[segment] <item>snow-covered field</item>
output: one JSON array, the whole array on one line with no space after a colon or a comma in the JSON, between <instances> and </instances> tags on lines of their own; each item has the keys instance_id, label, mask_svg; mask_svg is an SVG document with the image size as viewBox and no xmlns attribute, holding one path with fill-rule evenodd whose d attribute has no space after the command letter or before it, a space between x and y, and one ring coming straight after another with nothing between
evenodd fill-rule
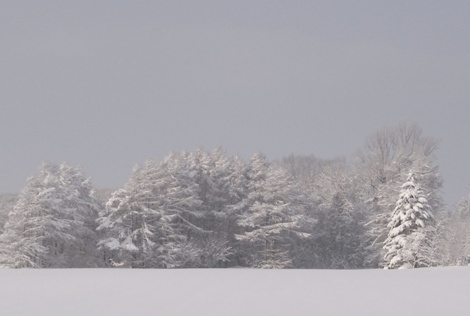
<instances>
[{"instance_id":1,"label":"snow-covered field","mask_svg":"<svg viewBox=\"0 0 470 316\"><path fill-rule=\"evenodd\" d=\"M98 315L102 316L137 315L189 315L193 316L260 315L272 316L277 315L358 315L362 316L407 315L439 315L470 316L470 268L439 268L395 271L371 270L343 271L321 270L262 270L240 269L210 270L128 270L120 269L68 270L0 270L0 315L11 316L71 316L76 315L85 316Z\"/></svg>"}]
</instances>

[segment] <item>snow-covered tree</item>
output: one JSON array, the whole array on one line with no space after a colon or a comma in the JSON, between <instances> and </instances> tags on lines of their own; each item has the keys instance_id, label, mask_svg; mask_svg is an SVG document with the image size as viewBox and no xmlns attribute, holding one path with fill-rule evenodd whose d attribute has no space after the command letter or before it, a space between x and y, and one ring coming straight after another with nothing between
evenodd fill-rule
<instances>
[{"instance_id":1,"label":"snow-covered tree","mask_svg":"<svg viewBox=\"0 0 470 316\"><path fill-rule=\"evenodd\" d=\"M43 164L38 175L30 178L18 201L10 213L6 224L4 234L0 237L1 265L18 268L31 267L45 268L88 267L97 266L95 220L100 206L93 196L93 189L89 180L84 177L79 169L65 165Z\"/></svg>"},{"instance_id":2,"label":"snow-covered tree","mask_svg":"<svg viewBox=\"0 0 470 316\"><path fill-rule=\"evenodd\" d=\"M368 255L366 259L365 265L371 267L378 267L384 255L382 245L388 234L387 224L389 223L391 211L395 208L396 198L400 194L401 186L406 180L407 173L411 170L419 177L421 188L427 192L428 203L435 214L439 214L443 207L442 197L440 193L442 182L434 156L437 145L434 140L423 135L421 128L417 124L403 123L396 126L378 131L369 137L365 145L356 156L356 174L359 181L358 186L361 198L367 207L368 217L366 225L369 236L367 246Z\"/></svg>"},{"instance_id":3,"label":"snow-covered tree","mask_svg":"<svg viewBox=\"0 0 470 316\"><path fill-rule=\"evenodd\" d=\"M98 230L103 232L104 236L99 243L100 247L105 250L106 260L132 267L141 268L161 267L166 268L184 266L185 261L197 256L187 244L193 233L202 230L192 222L201 216L198 210L201 203L198 197L198 187L192 178L195 175L188 171L186 157L173 154L166 157L162 163L152 160L147 161L144 166L135 168L133 175L124 188L116 191L108 202L104 211L100 214Z\"/></svg>"},{"instance_id":4,"label":"snow-covered tree","mask_svg":"<svg viewBox=\"0 0 470 316\"><path fill-rule=\"evenodd\" d=\"M443 259L443 264L453 266L468 265L470 262L470 197L467 197L460 201L456 207L447 217L443 222L444 229L443 236L439 244Z\"/></svg>"},{"instance_id":5,"label":"snow-covered tree","mask_svg":"<svg viewBox=\"0 0 470 316\"><path fill-rule=\"evenodd\" d=\"M364 204L357 189L357 183L354 172L349 169L345 161L339 160L326 166L325 166L315 182L314 186L318 195L319 202L317 206L317 212L318 224L312 236L315 246L318 267L323 268L335 269L342 268L340 269L362 268L365 253L363 248L366 239L364 225Z\"/></svg>"},{"instance_id":6,"label":"snow-covered tree","mask_svg":"<svg viewBox=\"0 0 470 316\"><path fill-rule=\"evenodd\" d=\"M306 191L310 198L310 211L305 215L318 221L311 231L311 237L298 241L293 254L294 268L325 268L329 269L342 268L359 268L363 266L365 237L364 220L365 206L361 198L357 177L354 170L349 167L346 160L341 158L331 159L320 159L313 156L305 156L291 155L283 159L280 163Z\"/></svg>"},{"instance_id":7,"label":"snow-covered tree","mask_svg":"<svg viewBox=\"0 0 470 316\"><path fill-rule=\"evenodd\" d=\"M420 188L415 175L411 172L403 185L395 208L392 214L390 223L387 226L390 230L387 238L384 243L384 248L386 251L384 258L386 268L390 269L405 268L414 268L418 267L429 266L428 258L426 253L429 249L429 229L433 217L430 206L426 198L426 193Z\"/></svg>"},{"instance_id":8,"label":"snow-covered tree","mask_svg":"<svg viewBox=\"0 0 470 316\"><path fill-rule=\"evenodd\" d=\"M18 194L4 194L0 195L0 235L3 231L3 228L7 220L9 212L11 211L18 200Z\"/></svg>"},{"instance_id":9,"label":"snow-covered tree","mask_svg":"<svg viewBox=\"0 0 470 316\"><path fill-rule=\"evenodd\" d=\"M291 266L290 250L292 246L292 236L306 237L309 235L301 230L302 219L308 205L306 197L285 171L280 168L272 166L263 154L257 154L252 157L248 173L248 197L242 202L246 208L238 220L238 224L245 229L245 233L237 235L238 239L248 243L254 252L252 266L260 268L282 268Z\"/></svg>"},{"instance_id":10,"label":"snow-covered tree","mask_svg":"<svg viewBox=\"0 0 470 316\"><path fill-rule=\"evenodd\" d=\"M225 151L221 148L217 148L209 153L201 148L195 152L190 154L189 157L191 168L195 175L195 180L199 187L199 199L201 200L200 211L202 215L198 220L198 226L203 228L211 236L203 235L197 236L199 246L202 250L201 258L226 258L213 267L225 266L230 264L234 265L238 265L237 258L237 251L231 251L239 247L234 237L237 232L236 220L240 203L246 196L246 180L244 171L246 167L243 161L237 157L228 157ZM201 262L202 266L208 267L206 259L205 263ZM230 257L224 257L223 254L231 253ZM219 247L224 244L226 247ZM216 244L220 246L213 246ZM207 253L211 251L214 253Z\"/></svg>"},{"instance_id":11,"label":"snow-covered tree","mask_svg":"<svg viewBox=\"0 0 470 316\"><path fill-rule=\"evenodd\" d=\"M203 215L200 219L200 226L205 230L214 232L219 231L228 214L228 208L232 201L230 178L230 161L226 156L222 149L217 149L212 152L208 152L201 148L195 152L188 155L191 170L194 174L194 179L199 188L198 193L198 197L201 201L200 210Z\"/></svg>"},{"instance_id":12,"label":"snow-covered tree","mask_svg":"<svg viewBox=\"0 0 470 316\"><path fill-rule=\"evenodd\" d=\"M322 159L318 158L313 155L296 155L292 154L283 158L278 164L287 171L292 178L301 185L308 194L314 197L318 195L317 187L314 185L318 180L319 175L321 174L326 167L337 164L338 159Z\"/></svg>"},{"instance_id":13,"label":"snow-covered tree","mask_svg":"<svg viewBox=\"0 0 470 316\"><path fill-rule=\"evenodd\" d=\"M100 215L98 230L104 234L99 244L100 248L105 249L105 260L133 267L214 267L225 266L228 260L236 260L231 250L234 239L237 208L244 196L244 163L235 157L229 158L221 148L208 153L202 148L193 153L173 153L160 162L149 160L142 166L136 168L133 175L124 188L115 192L108 202L105 210Z\"/></svg>"}]
</instances>

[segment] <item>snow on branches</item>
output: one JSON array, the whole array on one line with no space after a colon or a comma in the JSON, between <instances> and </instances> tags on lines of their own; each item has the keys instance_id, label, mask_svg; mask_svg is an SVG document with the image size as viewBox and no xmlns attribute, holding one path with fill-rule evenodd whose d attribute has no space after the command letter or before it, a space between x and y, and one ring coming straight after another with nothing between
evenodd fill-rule
<instances>
[{"instance_id":1,"label":"snow on branches","mask_svg":"<svg viewBox=\"0 0 470 316\"><path fill-rule=\"evenodd\" d=\"M410 172L406 182L402 185L402 189L397 202L390 221L387 227L390 229L388 236L384 243L386 268L390 269L405 268L413 268L422 266L426 266L426 259L421 256L428 240L427 231L427 225L433 218L430 207L424 193L420 188L414 174Z\"/></svg>"}]
</instances>

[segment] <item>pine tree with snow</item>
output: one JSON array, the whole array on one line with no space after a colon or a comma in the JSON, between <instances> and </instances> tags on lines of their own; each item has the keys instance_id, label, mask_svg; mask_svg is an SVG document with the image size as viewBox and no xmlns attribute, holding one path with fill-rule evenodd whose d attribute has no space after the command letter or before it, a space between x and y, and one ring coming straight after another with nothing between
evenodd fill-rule
<instances>
[{"instance_id":1,"label":"pine tree with snow","mask_svg":"<svg viewBox=\"0 0 470 316\"><path fill-rule=\"evenodd\" d=\"M468 265L470 262L470 196L468 196L459 202L455 209L450 212L447 219L444 221L444 238L441 239L441 250L444 265L449 266L455 266Z\"/></svg>"},{"instance_id":2,"label":"pine tree with snow","mask_svg":"<svg viewBox=\"0 0 470 316\"><path fill-rule=\"evenodd\" d=\"M298 187L281 168L271 166L263 154L255 154L252 159L248 173L249 191L247 198L242 203L246 206L246 210L240 216L238 224L245 229L245 233L237 235L238 240L248 243L254 252L252 266L259 268L282 268L291 266L290 247L291 249L292 236L308 237L307 233L301 231L301 224L307 203L306 198Z\"/></svg>"},{"instance_id":3,"label":"pine tree with snow","mask_svg":"<svg viewBox=\"0 0 470 316\"><path fill-rule=\"evenodd\" d=\"M93 195L93 189L88 179L84 178L80 170L66 165L43 164L38 175L29 179L27 184L14 208L10 213L4 231L0 239L0 265L18 268L34 267L43 268L56 268L93 267L97 266L95 220L100 206Z\"/></svg>"},{"instance_id":4,"label":"pine tree with snow","mask_svg":"<svg viewBox=\"0 0 470 316\"><path fill-rule=\"evenodd\" d=\"M236 255L225 256L225 254L232 254L231 248L235 248L234 241L235 226L237 211L236 207L243 199L245 195L243 184L244 173L239 168L240 166L243 170L244 164L235 157L228 157L222 148L217 148L209 153L201 148L189 155L190 167L195 176L194 178L199 187L198 194L201 202L200 209L202 216L197 220L198 226L204 229L210 236L204 234L196 236L198 246L201 250L201 262L198 264L203 267L219 267L228 265L230 261L235 260ZM216 261L207 258L220 258Z\"/></svg>"},{"instance_id":5,"label":"pine tree with snow","mask_svg":"<svg viewBox=\"0 0 470 316\"><path fill-rule=\"evenodd\" d=\"M365 206L360 196L358 176L344 158L326 159L320 159L313 156L291 155L281 160L281 165L306 191L310 198L310 209L305 218L317 224L309 226L311 237L298 240L293 252L293 263L295 268L347 269L362 268L365 255L364 246L367 239L364 223L365 219Z\"/></svg>"},{"instance_id":6,"label":"pine tree with snow","mask_svg":"<svg viewBox=\"0 0 470 316\"><path fill-rule=\"evenodd\" d=\"M198 187L188 166L187 154L176 155L172 154L162 162L151 160L147 161L144 166L135 168L133 175L124 188L116 191L109 200L104 211L100 214L98 230L104 234L98 245L105 250L106 260L121 263L127 266L138 268L168 268L184 266L198 256L198 251L189 242L192 235L202 230L193 222L201 216L199 209L201 203L198 197Z\"/></svg>"},{"instance_id":7,"label":"pine tree with snow","mask_svg":"<svg viewBox=\"0 0 470 316\"><path fill-rule=\"evenodd\" d=\"M427 194L426 198L434 214L438 215L443 209L443 203L440 191L442 187L442 179L439 174L434 155L437 148L437 142L430 138L425 136L418 124L402 123L396 126L383 129L375 133L368 138L365 146L361 149L356 157L357 176L361 199L364 201L367 217L365 226L368 234L366 245L367 255L364 265L373 268L380 266L385 253L383 243L387 237L389 230L387 225L390 221L391 211L395 208L397 200L401 190L401 185L405 182L408 171L413 170L419 177L420 186Z\"/></svg>"},{"instance_id":8,"label":"pine tree with snow","mask_svg":"<svg viewBox=\"0 0 470 316\"><path fill-rule=\"evenodd\" d=\"M318 223L313 233L313 239L315 247L315 255L318 259L319 268L340 269L362 268L365 254L364 248L365 236L363 204L358 197L356 182L353 173L345 167L347 166L342 162L338 161L324 167L322 171L317 177L314 186L318 195L318 206L314 209L318 219Z\"/></svg>"},{"instance_id":9,"label":"pine tree with snow","mask_svg":"<svg viewBox=\"0 0 470 316\"><path fill-rule=\"evenodd\" d=\"M428 231L428 227L433 219L433 216L425 194L420 188L417 182L415 175L411 172L408 176L407 181L402 185L402 189L391 217L391 221L388 225L389 230L388 237L384 243L384 248L386 252L384 257L386 269L397 269L421 267L430 265L422 254L424 249L428 249L429 240Z\"/></svg>"}]
</instances>

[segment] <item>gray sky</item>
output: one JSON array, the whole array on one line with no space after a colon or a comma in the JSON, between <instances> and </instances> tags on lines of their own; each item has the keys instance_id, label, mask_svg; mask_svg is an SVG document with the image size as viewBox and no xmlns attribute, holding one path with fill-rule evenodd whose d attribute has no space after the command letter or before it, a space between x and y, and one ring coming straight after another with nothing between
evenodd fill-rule
<instances>
[{"instance_id":1,"label":"gray sky","mask_svg":"<svg viewBox=\"0 0 470 316\"><path fill-rule=\"evenodd\" d=\"M426 134L441 141L437 156L444 182L447 202L454 203L470 191L470 123L470 1L106 1L0 1L0 192L19 192L24 185L26 178L35 172L42 161L66 162L81 166L97 187L119 187L127 180L134 165L152 157L160 159L172 150L193 150L200 145L210 149L221 144L231 153L247 157L257 151L264 151L272 160L291 153L312 154L320 157L351 156L364 142L366 137L380 128L406 120L418 123Z\"/></svg>"}]
</instances>

